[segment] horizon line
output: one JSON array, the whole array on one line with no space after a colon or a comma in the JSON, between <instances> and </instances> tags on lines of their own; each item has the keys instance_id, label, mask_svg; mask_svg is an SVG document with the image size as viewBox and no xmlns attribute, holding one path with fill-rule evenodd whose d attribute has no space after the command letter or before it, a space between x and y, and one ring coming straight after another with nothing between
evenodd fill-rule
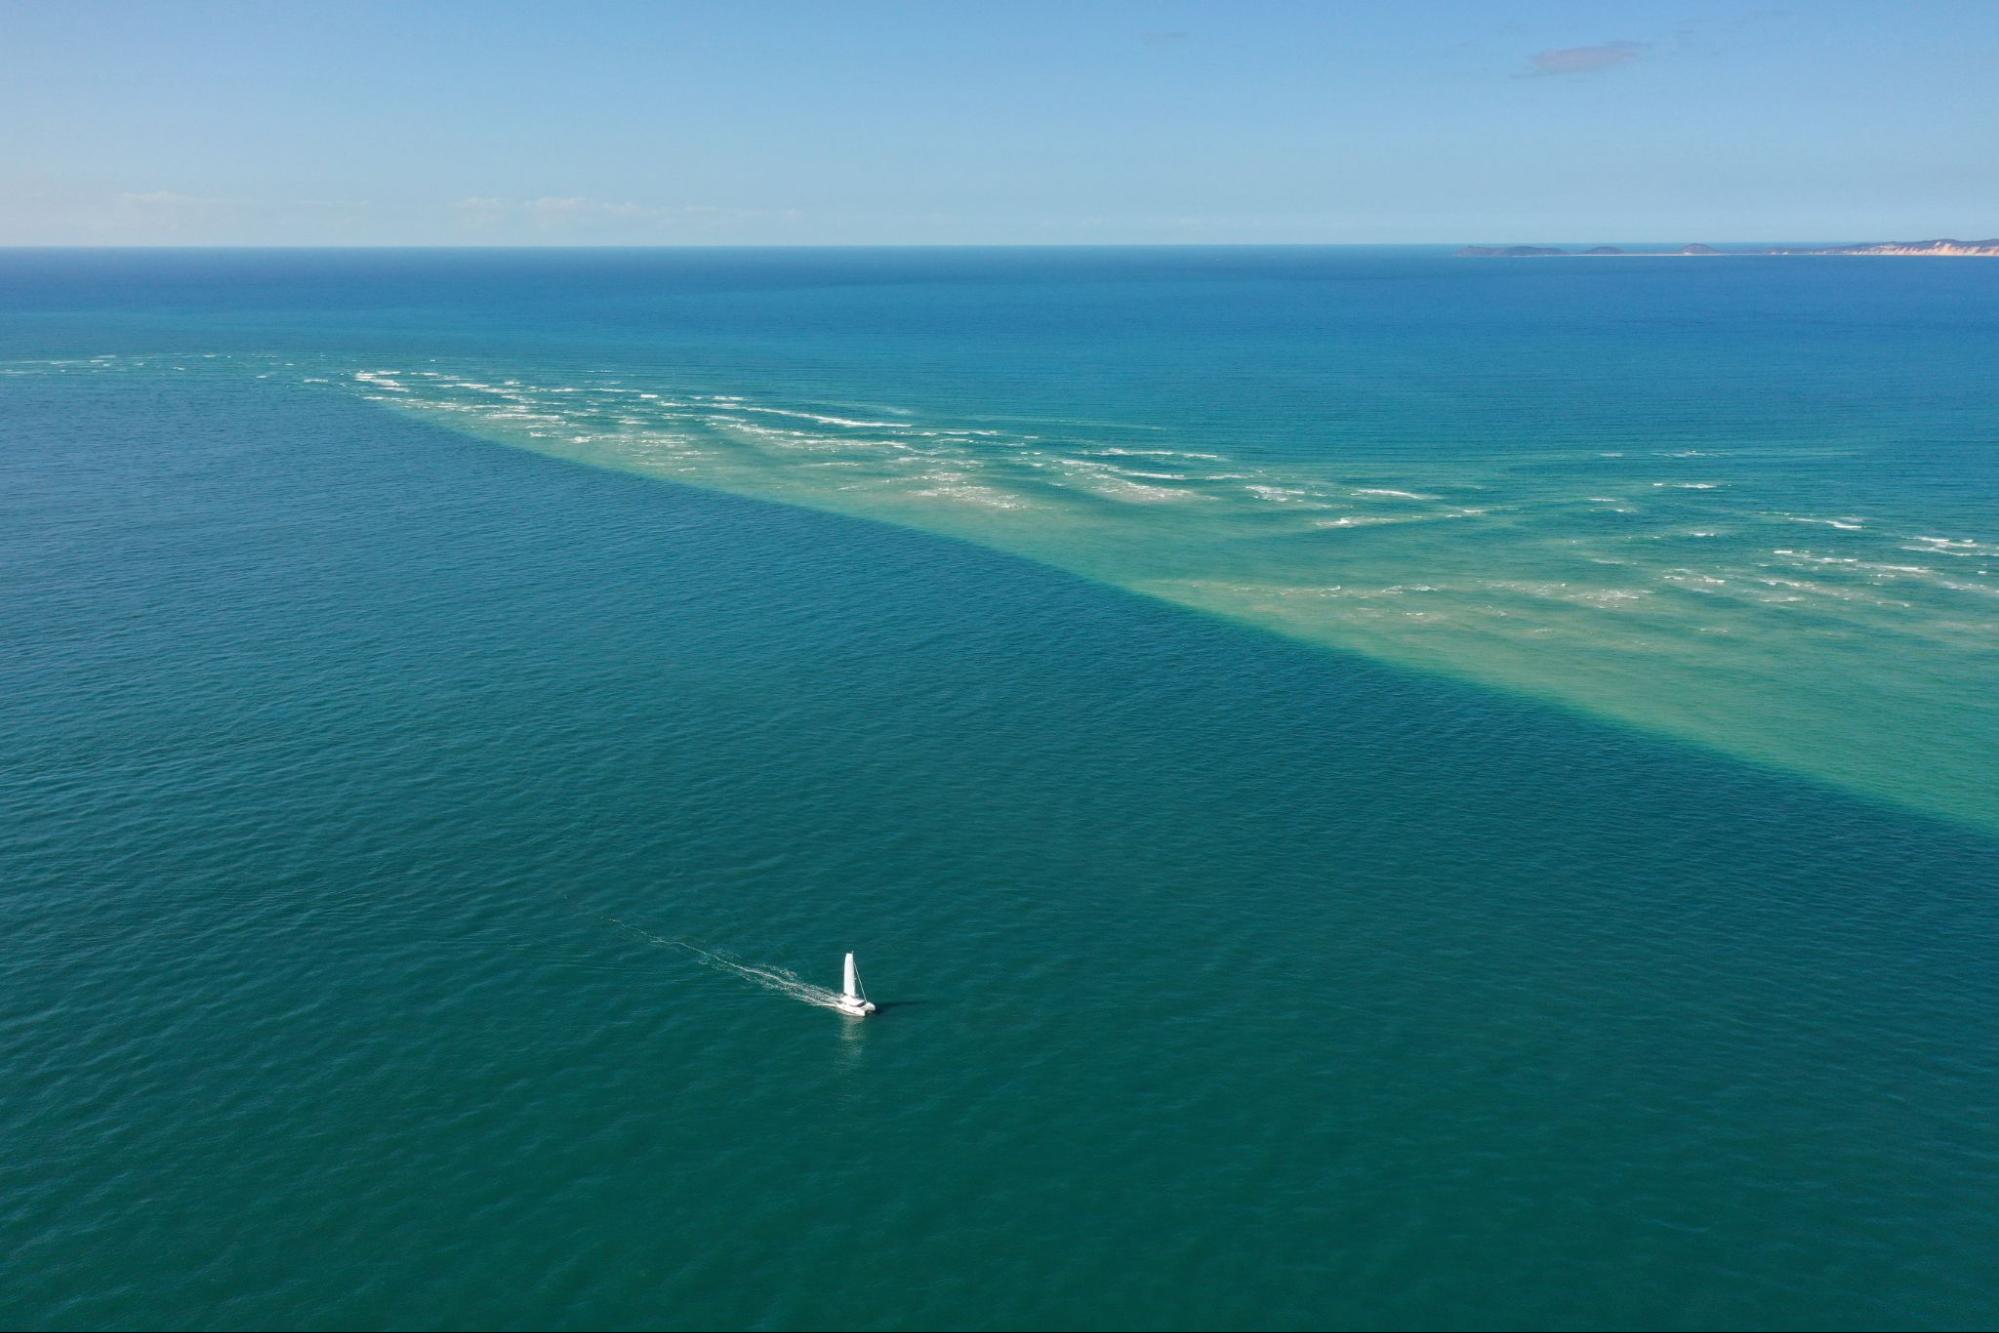
<instances>
[{"instance_id":1,"label":"horizon line","mask_svg":"<svg viewBox=\"0 0 1999 1333\"><path fill-rule=\"evenodd\" d=\"M1416 249L1461 247L1469 245L1597 245L1676 246L1703 244L1731 246L1909 244L1958 239L1940 234L1917 241L1849 238L1609 241L1594 239L1559 241L1055 241L604 242L531 242L509 243L451 242L200 242L0 242L0 251L220 251L224 250L313 251L346 250L362 251L719 250L952 250L985 249L1049 250L1098 249ZM1968 245L1986 241L1959 241Z\"/></svg>"}]
</instances>

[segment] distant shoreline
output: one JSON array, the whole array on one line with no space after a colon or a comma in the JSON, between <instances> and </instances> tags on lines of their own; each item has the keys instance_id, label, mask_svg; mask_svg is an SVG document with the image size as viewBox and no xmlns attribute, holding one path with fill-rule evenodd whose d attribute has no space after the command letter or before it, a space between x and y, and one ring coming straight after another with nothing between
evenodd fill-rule
<instances>
[{"instance_id":1,"label":"distant shoreline","mask_svg":"<svg viewBox=\"0 0 1999 1333\"><path fill-rule=\"evenodd\" d=\"M1457 258L1684 258L1767 256L1935 257L1978 257L1999 258L1999 238L1970 242L1951 239L1937 239L1912 242L1884 242L1822 247L1767 247L1756 249L1724 250L1701 244L1691 244L1676 250L1625 250L1619 247L1603 246L1580 250L1528 245L1498 246L1468 245L1457 250Z\"/></svg>"}]
</instances>

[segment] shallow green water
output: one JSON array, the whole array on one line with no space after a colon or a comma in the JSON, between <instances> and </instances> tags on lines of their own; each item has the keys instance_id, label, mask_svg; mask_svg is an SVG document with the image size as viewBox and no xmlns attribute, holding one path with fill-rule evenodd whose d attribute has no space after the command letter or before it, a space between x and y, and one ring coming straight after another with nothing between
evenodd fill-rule
<instances>
[{"instance_id":1,"label":"shallow green water","mask_svg":"<svg viewBox=\"0 0 1999 1333\"><path fill-rule=\"evenodd\" d=\"M1895 362L1862 395L1837 380L1885 326L1990 338L1952 289L1874 267L1809 309L1873 312L1755 370L1667 376L1675 358L1760 339L1759 324L1681 327L1639 273L1602 318L1581 297L1491 290L1546 279L1407 256L1264 257L1248 274L1143 256L1047 257L411 257L7 256L0 387L0 744L6 959L0 966L0 1249L10 1323L102 1325L1957 1325L1994 1318L1995 925L1981 626L1984 407L1977 384ZM1651 331L1655 356L1597 349L1594 398L1576 373L1442 359L1440 308L1490 357L1509 301L1526 348L1611 323ZM828 983L852 946L886 1011L858 1027L700 959L685 943ZM1805 301L1779 269L1731 302ZM1676 570L1797 593L1704 595ZM1401 289L1339 318L1338 284ZM1194 334L1229 354L1193 373Z\"/></svg>"}]
</instances>

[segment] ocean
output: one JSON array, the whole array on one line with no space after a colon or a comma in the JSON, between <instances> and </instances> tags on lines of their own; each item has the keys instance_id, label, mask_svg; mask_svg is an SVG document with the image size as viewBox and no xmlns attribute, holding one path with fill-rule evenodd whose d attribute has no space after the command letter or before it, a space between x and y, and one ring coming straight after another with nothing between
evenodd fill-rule
<instances>
[{"instance_id":1,"label":"ocean","mask_svg":"<svg viewBox=\"0 0 1999 1333\"><path fill-rule=\"evenodd\" d=\"M0 1143L0 1318L48 1327L1414 1327L1945 1327L1999 1321L1999 707L1999 264L1834 257L1475 261L1434 248L0 252ZM853 949L882 1012L859 1023L807 1003Z\"/></svg>"}]
</instances>

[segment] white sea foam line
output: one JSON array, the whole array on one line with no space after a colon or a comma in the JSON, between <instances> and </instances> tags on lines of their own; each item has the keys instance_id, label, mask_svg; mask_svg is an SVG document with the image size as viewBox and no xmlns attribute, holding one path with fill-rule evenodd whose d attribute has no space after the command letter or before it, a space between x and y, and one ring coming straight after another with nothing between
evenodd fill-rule
<instances>
[{"instance_id":1,"label":"white sea foam line","mask_svg":"<svg viewBox=\"0 0 1999 1333\"><path fill-rule=\"evenodd\" d=\"M1026 508L1026 502L1019 497L991 488L968 482L959 483L944 479L933 479L941 483L926 488L907 492L911 497L945 499L976 504L992 509L1011 510Z\"/></svg>"},{"instance_id":2,"label":"white sea foam line","mask_svg":"<svg viewBox=\"0 0 1999 1333\"><path fill-rule=\"evenodd\" d=\"M1007 438L1004 431L969 429L922 430L911 423L873 421L752 403L741 395L692 395L689 403L661 400L657 394L643 393L636 395L656 408L688 408L700 414L696 403L708 405L703 424L770 446L806 452L838 452L856 447L949 457L959 467L977 467L981 464L948 448L923 450L904 441L912 435L926 440L989 438L1013 445L1028 445L1033 437ZM528 386L518 379L505 379L498 386L462 375L445 386L500 398L507 404L487 416L510 424L543 423L577 429L562 413L549 411L543 396L577 391L571 386ZM1056 465L1101 468L1095 484L1078 487L1112 499L1152 503L1189 498L1184 492L1141 484L1137 481L1179 481L1179 476L1119 469L1106 464L1059 458ZM863 440L818 435L808 431L754 425L734 413L755 414L815 422L844 429L871 428L895 431L905 439ZM1019 499L981 487L949 485L915 494L1002 508L1018 507ZM1093 453L1184 461L1220 459L1220 455L1184 450L1141 450L1110 446ZM401 372L377 369L357 373L354 377L373 388L402 393L408 389L388 377ZM461 404L437 404L441 410L468 410ZM1042 466L1041 460L1022 458L1030 466ZM905 463L919 460L890 458L884 462ZM547 438L546 432L530 431L532 438ZM636 426L642 423L627 419L625 425Z\"/></svg>"},{"instance_id":3,"label":"white sea foam line","mask_svg":"<svg viewBox=\"0 0 1999 1333\"><path fill-rule=\"evenodd\" d=\"M1250 484L1241 488L1259 499L1272 503L1291 504L1309 501L1316 498L1311 491L1304 488L1288 487L1263 484Z\"/></svg>"},{"instance_id":4,"label":"white sea foam line","mask_svg":"<svg viewBox=\"0 0 1999 1333\"><path fill-rule=\"evenodd\" d=\"M1207 461L1224 461L1223 455L1213 453L1164 449L1140 449L1112 446L1106 446L1082 451L1091 455L1122 457L1177 458Z\"/></svg>"},{"instance_id":5,"label":"white sea foam line","mask_svg":"<svg viewBox=\"0 0 1999 1333\"><path fill-rule=\"evenodd\" d=\"M686 419L672 409L790 453L821 454L865 449L870 463L845 459L816 465L847 468L897 462L920 466L943 459L948 452L929 443L942 437L985 436L1018 446L1030 439L997 431L929 430L917 425L839 417L830 414L763 406L734 395L699 395L709 414L690 403L619 389L624 405L640 397L661 424ZM1118 458L1170 461L1174 466L1196 459L1220 460L1224 455L1187 450L1100 446L1081 450L1082 458L1028 449L1011 452L1013 465L1038 469L1052 465L1070 473L1069 486L1114 500L1149 502L1196 498L1178 487L1168 489L1139 483L1246 481L1258 474L1186 475L1118 466L1108 460ZM516 427L534 423L577 430L575 386L525 385L515 378L498 386L467 377L438 384L439 373L375 368L349 373L380 402L389 394L410 405L410 387L393 376L419 374L432 381L426 388L463 390L492 404ZM1871 573L1876 584L1915 577L1953 592L1999 596L1987 586L1943 580L1925 566L1884 564L1783 549L1778 553L1791 559ZM1001 509L1021 507L1023 497L976 484L964 472L913 478L926 487L902 492L911 496ZM893 431L904 438L869 440L755 426L740 415L721 415L718 410L816 422L845 429L872 428ZM691 448L691 439L645 439L635 431L623 436L569 435L577 443L620 439L649 454L675 454L679 460L707 456ZM1925 555L1984 556L1990 548L1975 540L1925 535L1906 539L1923 544ZM1460 510L1450 514L1359 516L1314 520L1315 527L1340 528L1450 516L1473 516L1477 510ZM1247 493L1297 503L1306 497L1321 498L1313 489L1286 485L1251 486ZM1846 531L1858 530L1862 521L1856 516L1771 515L1783 521L1814 523ZM1355 487L1352 494L1411 501L1434 501L1439 497L1387 487ZM413 404L444 411L477 411L470 403L429 399ZM992 458L952 457L957 468L977 470L1000 461ZM1721 482L1651 483L1697 490L1718 489ZM1816 587L1813 592L1880 605L1890 604ZM1624 601L1631 595L1579 594L1578 600ZM645 423L642 418L616 417L617 424L635 428ZM1616 496L1588 496L1593 504L1617 505ZM613 404L593 398L588 405L615 414ZM571 395L560 410L548 399L555 394ZM885 450L909 456L884 458L876 452ZM536 439L551 438L546 431L532 431ZM1677 456L1695 456L1701 451L1686 451ZM1269 476L1271 482L1293 480ZM1686 587L1681 578L1667 579Z\"/></svg>"},{"instance_id":6,"label":"white sea foam line","mask_svg":"<svg viewBox=\"0 0 1999 1333\"><path fill-rule=\"evenodd\" d=\"M738 410L812 421L816 423L858 429L874 429L897 430L906 428L904 423L856 419L799 410L744 404Z\"/></svg>"},{"instance_id":7,"label":"white sea foam line","mask_svg":"<svg viewBox=\"0 0 1999 1333\"><path fill-rule=\"evenodd\" d=\"M1879 573L1898 575L1934 576L1938 571L1926 566L1889 564L1865 561L1855 557L1820 556L1812 553L1791 548L1776 548L1772 554L1815 564L1839 566Z\"/></svg>"},{"instance_id":8,"label":"white sea foam line","mask_svg":"<svg viewBox=\"0 0 1999 1333\"><path fill-rule=\"evenodd\" d=\"M1921 547L1905 547L1901 549L1918 551L1927 554L1945 554L1960 558L1975 555L1981 556L1999 553L1999 545L1983 543L1973 539L1956 539L1938 536L1913 536L1910 540L1921 543Z\"/></svg>"},{"instance_id":9,"label":"white sea foam line","mask_svg":"<svg viewBox=\"0 0 1999 1333\"><path fill-rule=\"evenodd\" d=\"M1108 499L1126 503L1148 504L1181 502L1210 498L1194 492L1145 484L1114 476L1106 476L1099 479L1074 483L1077 489Z\"/></svg>"},{"instance_id":10,"label":"white sea foam line","mask_svg":"<svg viewBox=\"0 0 1999 1333\"><path fill-rule=\"evenodd\" d=\"M1426 521L1420 516L1399 517L1379 516L1344 516L1336 519L1312 519L1313 526L1323 528L1338 529L1368 526L1397 525Z\"/></svg>"}]
</instances>

